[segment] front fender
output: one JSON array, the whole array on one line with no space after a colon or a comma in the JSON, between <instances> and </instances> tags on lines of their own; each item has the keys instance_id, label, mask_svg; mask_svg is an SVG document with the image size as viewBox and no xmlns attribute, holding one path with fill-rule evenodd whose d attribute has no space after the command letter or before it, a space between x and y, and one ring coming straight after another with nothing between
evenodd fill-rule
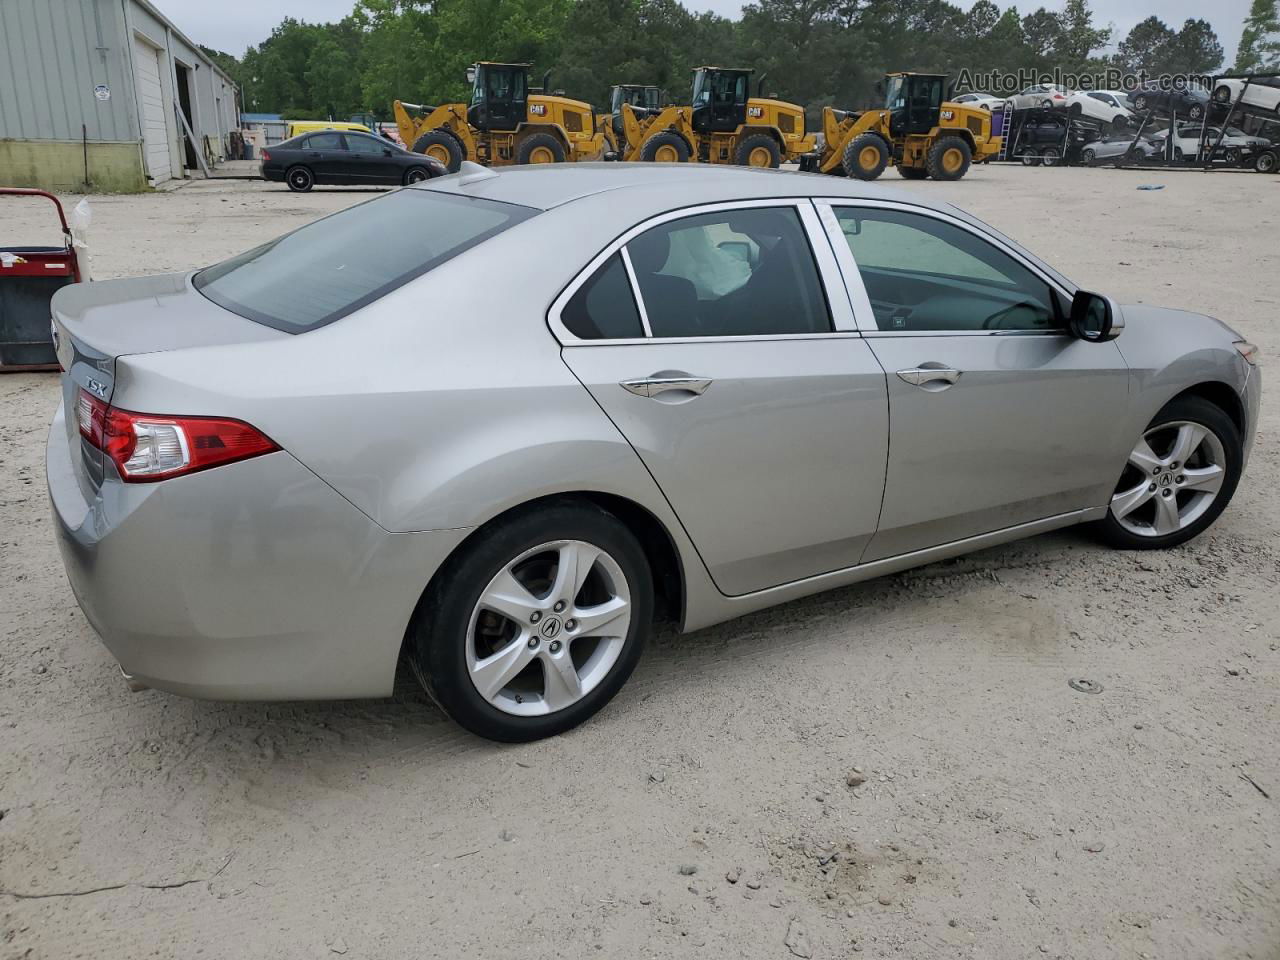
<instances>
[{"instance_id":1,"label":"front fender","mask_svg":"<svg viewBox=\"0 0 1280 960\"><path fill-rule=\"evenodd\" d=\"M1115 342L1130 369L1130 404L1127 412L1131 435L1138 436L1160 409L1176 396L1190 389L1214 384L1227 386L1239 401L1245 413L1245 445L1250 447L1257 416L1251 416L1247 387L1252 369L1232 345L1242 338L1225 324L1211 317L1184 311L1143 305L1125 305L1123 309L1125 329Z\"/></svg>"}]
</instances>

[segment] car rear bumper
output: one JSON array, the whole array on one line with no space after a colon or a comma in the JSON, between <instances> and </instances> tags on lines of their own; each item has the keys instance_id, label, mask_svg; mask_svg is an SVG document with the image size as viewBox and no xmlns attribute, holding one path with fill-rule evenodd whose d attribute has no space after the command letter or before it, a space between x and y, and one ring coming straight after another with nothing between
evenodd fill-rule
<instances>
[{"instance_id":1,"label":"car rear bumper","mask_svg":"<svg viewBox=\"0 0 1280 960\"><path fill-rule=\"evenodd\" d=\"M126 674L138 684L199 698L243 700L315 699L382 696L391 693L401 643L414 608L429 578L468 531L456 530L395 534L386 532L287 453L280 452L153 484L128 484L109 478L92 500L86 498L75 475L60 406L47 445L47 477L58 544L72 589L85 615Z\"/></svg>"}]
</instances>

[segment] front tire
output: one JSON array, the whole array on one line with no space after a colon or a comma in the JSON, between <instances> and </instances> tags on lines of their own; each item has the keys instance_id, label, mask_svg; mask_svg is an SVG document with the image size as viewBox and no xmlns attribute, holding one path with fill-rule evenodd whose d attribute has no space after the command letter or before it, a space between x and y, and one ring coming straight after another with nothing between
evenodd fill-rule
<instances>
[{"instance_id":1,"label":"front tire","mask_svg":"<svg viewBox=\"0 0 1280 960\"><path fill-rule=\"evenodd\" d=\"M1254 167L1257 172L1264 173L1274 173L1280 165L1280 155L1273 151L1268 150L1259 154L1255 161Z\"/></svg>"},{"instance_id":2,"label":"front tire","mask_svg":"<svg viewBox=\"0 0 1280 960\"><path fill-rule=\"evenodd\" d=\"M858 136L848 143L842 155L842 166L847 176L865 181L875 180L882 174L889 160L889 148L883 138L877 134L868 132Z\"/></svg>"},{"instance_id":3,"label":"front tire","mask_svg":"<svg viewBox=\"0 0 1280 960\"><path fill-rule=\"evenodd\" d=\"M1095 162L1095 153L1093 149L1087 148L1082 151L1081 156L1082 163L1086 166L1093 166Z\"/></svg>"},{"instance_id":4,"label":"front tire","mask_svg":"<svg viewBox=\"0 0 1280 960\"><path fill-rule=\"evenodd\" d=\"M640 150L639 157L640 161L649 162L682 163L690 159L690 150L688 145L682 137L670 131L663 131L655 134L644 142Z\"/></svg>"},{"instance_id":5,"label":"front tire","mask_svg":"<svg viewBox=\"0 0 1280 960\"><path fill-rule=\"evenodd\" d=\"M525 742L558 734L588 719L611 699L633 671L651 629L653 610L652 575L644 553L632 533L613 515L594 505L560 501L511 515L468 543L435 578L421 602L410 634L409 661L428 694L459 724L479 736L503 742Z\"/></svg>"},{"instance_id":6,"label":"front tire","mask_svg":"<svg viewBox=\"0 0 1280 960\"><path fill-rule=\"evenodd\" d=\"M314 175L309 168L300 165L290 168L286 173L285 180L290 189L295 192L309 192L314 185Z\"/></svg>"},{"instance_id":7,"label":"front tire","mask_svg":"<svg viewBox=\"0 0 1280 960\"><path fill-rule=\"evenodd\" d=\"M430 173L426 168L420 167L413 167L406 171L403 180L404 186L409 186L430 179Z\"/></svg>"},{"instance_id":8,"label":"front tire","mask_svg":"<svg viewBox=\"0 0 1280 960\"><path fill-rule=\"evenodd\" d=\"M1235 423L1220 407L1200 397L1188 396L1172 400L1154 417L1130 455L1116 487L1106 517L1096 525L1104 542L1121 549L1162 549L1176 546L1197 536L1216 520L1229 502L1239 481L1243 465L1243 444Z\"/></svg>"},{"instance_id":9,"label":"front tire","mask_svg":"<svg viewBox=\"0 0 1280 960\"><path fill-rule=\"evenodd\" d=\"M443 164L450 174L458 172L464 157L463 147L456 137L444 130L431 130L419 137L413 145L413 152L427 156Z\"/></svg>"}]
</instances>

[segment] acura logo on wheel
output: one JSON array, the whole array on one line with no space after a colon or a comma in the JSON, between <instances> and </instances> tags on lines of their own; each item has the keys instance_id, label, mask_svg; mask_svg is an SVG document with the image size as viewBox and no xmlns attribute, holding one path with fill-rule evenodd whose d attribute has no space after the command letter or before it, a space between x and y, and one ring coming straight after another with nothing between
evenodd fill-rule
<instances>
[{"instance_id":1,"label":"acura logo on wheel","mask_svg":"<svg viewBox=\"0 0 1280 960\"><path fill-rule=\"evenodd\" d=\"M555 638L559 633L561 629L561 622L557 619L553 617L545 620L541 628L541 632L544 638L549 639Z\"/></svg>"},{"instance_id":2,"label":"acura logo on wheel","mask_svg":"<svg viewBox=\"0 0 1280 960\"><path fill-rule=\"evenodd\" d=\"M1167 473L1161 476L1160 481L1161 486L1169 486L1172 482L1172 477Z\"/></svg>"}]
</instances>

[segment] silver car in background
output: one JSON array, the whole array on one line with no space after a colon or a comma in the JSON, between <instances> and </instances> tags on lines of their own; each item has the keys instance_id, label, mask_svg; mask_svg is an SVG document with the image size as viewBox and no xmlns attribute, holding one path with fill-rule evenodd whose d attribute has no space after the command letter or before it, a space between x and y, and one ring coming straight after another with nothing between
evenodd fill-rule
<instances>
[{"instance_id":1,"label":"silver car in background","mask_svg":"<svg viewBox=\"0 0 1280 960\"><path fill-rule=\"evenodd\" d=\"M349 208L223 263L192 273L68 286L53 301L64 394L48 440L47 476L63 559L79 604L132 683L197 697L239 699L378 697L389 694L402 652L430 695L462 725L488 738L520 741L562 732L602 708L632 672L656 617L689 631L812 593L1085 521L1122 548L1172 547L1203 531L1226 506L1242 474L1257 421L1260 385L1254 348L1217 320L1180 311L1118 304L1079 287L969 214L918 195L828 177L717 168L574 164L493 172L474 167Z\"/></svg>"}]
</instances>

